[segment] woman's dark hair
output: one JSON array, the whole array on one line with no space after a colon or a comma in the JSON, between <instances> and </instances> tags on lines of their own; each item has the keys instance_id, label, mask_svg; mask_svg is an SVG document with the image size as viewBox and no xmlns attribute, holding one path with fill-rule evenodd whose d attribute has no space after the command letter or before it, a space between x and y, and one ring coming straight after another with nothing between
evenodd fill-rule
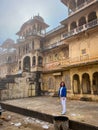
<instances>
[{"instance_id":1,"label":"woman's dark hair","mask_svg":"<svg viewBox=\"0 0 98 130\"><path fill-rule=\"evenodd\" d=\"M62 83L63 83L63 87L65 87L65 82L63 81L60 83L60 87L62 87Z\"/></svg>"}]
</instances>

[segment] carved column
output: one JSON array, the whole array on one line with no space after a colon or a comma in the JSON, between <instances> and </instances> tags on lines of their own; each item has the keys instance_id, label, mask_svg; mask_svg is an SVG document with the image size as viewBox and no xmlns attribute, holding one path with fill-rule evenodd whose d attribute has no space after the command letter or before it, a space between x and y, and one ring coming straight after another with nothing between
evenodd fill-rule
<instances>
[{"instance_id":1,"label":"carved column","mask_svg":"<svg viewBox=\"0 0 98 130\"><path fill-rule=\"evenodd\" d=\"M73 86L73 78L72 74L70 78L71 82L71 93L73 94L74 93Z\"/></svg>"},{"instance_id":2,"label":"carved column","mask_svg":"<svg viewBox=\"0 0 98 130\"><path fill-rule=\"evenodd\" d=\"M80 93L83 94L83 90L82 81L82 75L79 76L80 80Z\"/></svg>"},{"instance_id":3,"label":"carved column","mask_svg":"<svg viewBox=\"0 0 98 130\"><path fill-rule=\"evenodd\" d=\"M90 75L90 79L91 91L92 96L94 94L93 85L93 77L91 73Z\"/></svg>"}]
</instances>

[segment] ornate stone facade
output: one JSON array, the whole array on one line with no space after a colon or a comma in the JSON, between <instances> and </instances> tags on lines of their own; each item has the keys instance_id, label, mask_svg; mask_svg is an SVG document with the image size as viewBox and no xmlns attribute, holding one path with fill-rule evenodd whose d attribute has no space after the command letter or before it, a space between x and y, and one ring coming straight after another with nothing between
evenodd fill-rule
<instances>
[{"instance_id":1,"label":"ornate stone facade","mask_svg":"<svg viewBox=\"0 0 98 130\"><path fill-rule=\"evenodd\" d=\"M28 73L32 76L26 76L27 79L31 79L32 83L28 86L26 97L29 97L28 90L33 90L33 88L29 86L32 85L35 87L35 95L39 95L43 92L48 92L53 94L57 93L59 85L62 80L66 83L68 93L68 97L75 98L90 98L93 100L98 100L98 43L98 0L68 0L70 1L65 0L60 0L68 7L68 11L69 15L68 18L62 21L60 26L46 33L46 29L48 26L44 21L42 17L38 16L35 16L31 19L24 23L17 34L20 38L17 40L16 51L17 62L15 70L18 70L13 72L20 73L23 75ZM25 86L27 83L25 81Z\"/></svg>"}]
</instances>

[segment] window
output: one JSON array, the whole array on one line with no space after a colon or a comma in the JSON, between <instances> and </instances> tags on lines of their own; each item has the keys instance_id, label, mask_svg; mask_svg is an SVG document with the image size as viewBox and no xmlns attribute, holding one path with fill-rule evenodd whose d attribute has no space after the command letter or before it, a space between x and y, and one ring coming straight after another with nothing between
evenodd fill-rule
<instances>
[{"instance_id":1,"label":"window","mask_svg":"<svg viewBox=\"0 0 98 130\"><path fill-rule=\"evenodd\" d=\"M34 51L34 41L32 41L32 48Z\"/></svg>"},{"instance_id":2,"label":"window","mask_svg":"<svg viewBox=\"0 0 98 130\"><path fill-rule=\"evenodd\" d=\"M36 58L37 57L33 56L32 61L32 65L36 65Z\"/></svg>"},{"instance_id":3,"label":"window","mask_svg":"<svg viewBox=\"0 0 98 130\"><path fill-rule=\"evenodd\" d=\"M86 49L82 49L82 54L86 54Z\"/></svg>"},{"instance_id":4,"label":"window","mask_svg":"<svg viewBox=\"0 0 98 130\"><path fill-rule=\"evenodd\" d=\"M8 63L11 63L12 61L12 59L10 55L8 58Z\"/></svg>"},{"instance_id":5,"label":"window","mask_svg":"<svg viewBox=\"0 0 98 130\"><path fill-rule=\"evenodd\" d=\"M38 58L38 65L42 65L43 61L43 59L40 55Z\"/></svg>"}]
</instances>

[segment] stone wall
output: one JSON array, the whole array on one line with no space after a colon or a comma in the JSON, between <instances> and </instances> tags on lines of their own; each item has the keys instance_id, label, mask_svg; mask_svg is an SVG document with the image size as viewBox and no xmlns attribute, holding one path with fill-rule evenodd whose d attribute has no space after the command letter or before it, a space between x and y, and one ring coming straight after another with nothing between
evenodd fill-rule
<instances>
[{"instance_id":1,"label":"stone wall","mask_svg":"<svg viewBox=\"0 0 98 130\"><path fill-rule=\"evenodd\" d=\"M21 77L15 79L15 83L10 83L6 84L6 89L2 90L0 91L2 91L1 94L1 100L13 99L22 98L28 97L28 93L29 85L26 80L26 76L25 78L23 77L19 78Z\"/></svg>"}]
</instances>

